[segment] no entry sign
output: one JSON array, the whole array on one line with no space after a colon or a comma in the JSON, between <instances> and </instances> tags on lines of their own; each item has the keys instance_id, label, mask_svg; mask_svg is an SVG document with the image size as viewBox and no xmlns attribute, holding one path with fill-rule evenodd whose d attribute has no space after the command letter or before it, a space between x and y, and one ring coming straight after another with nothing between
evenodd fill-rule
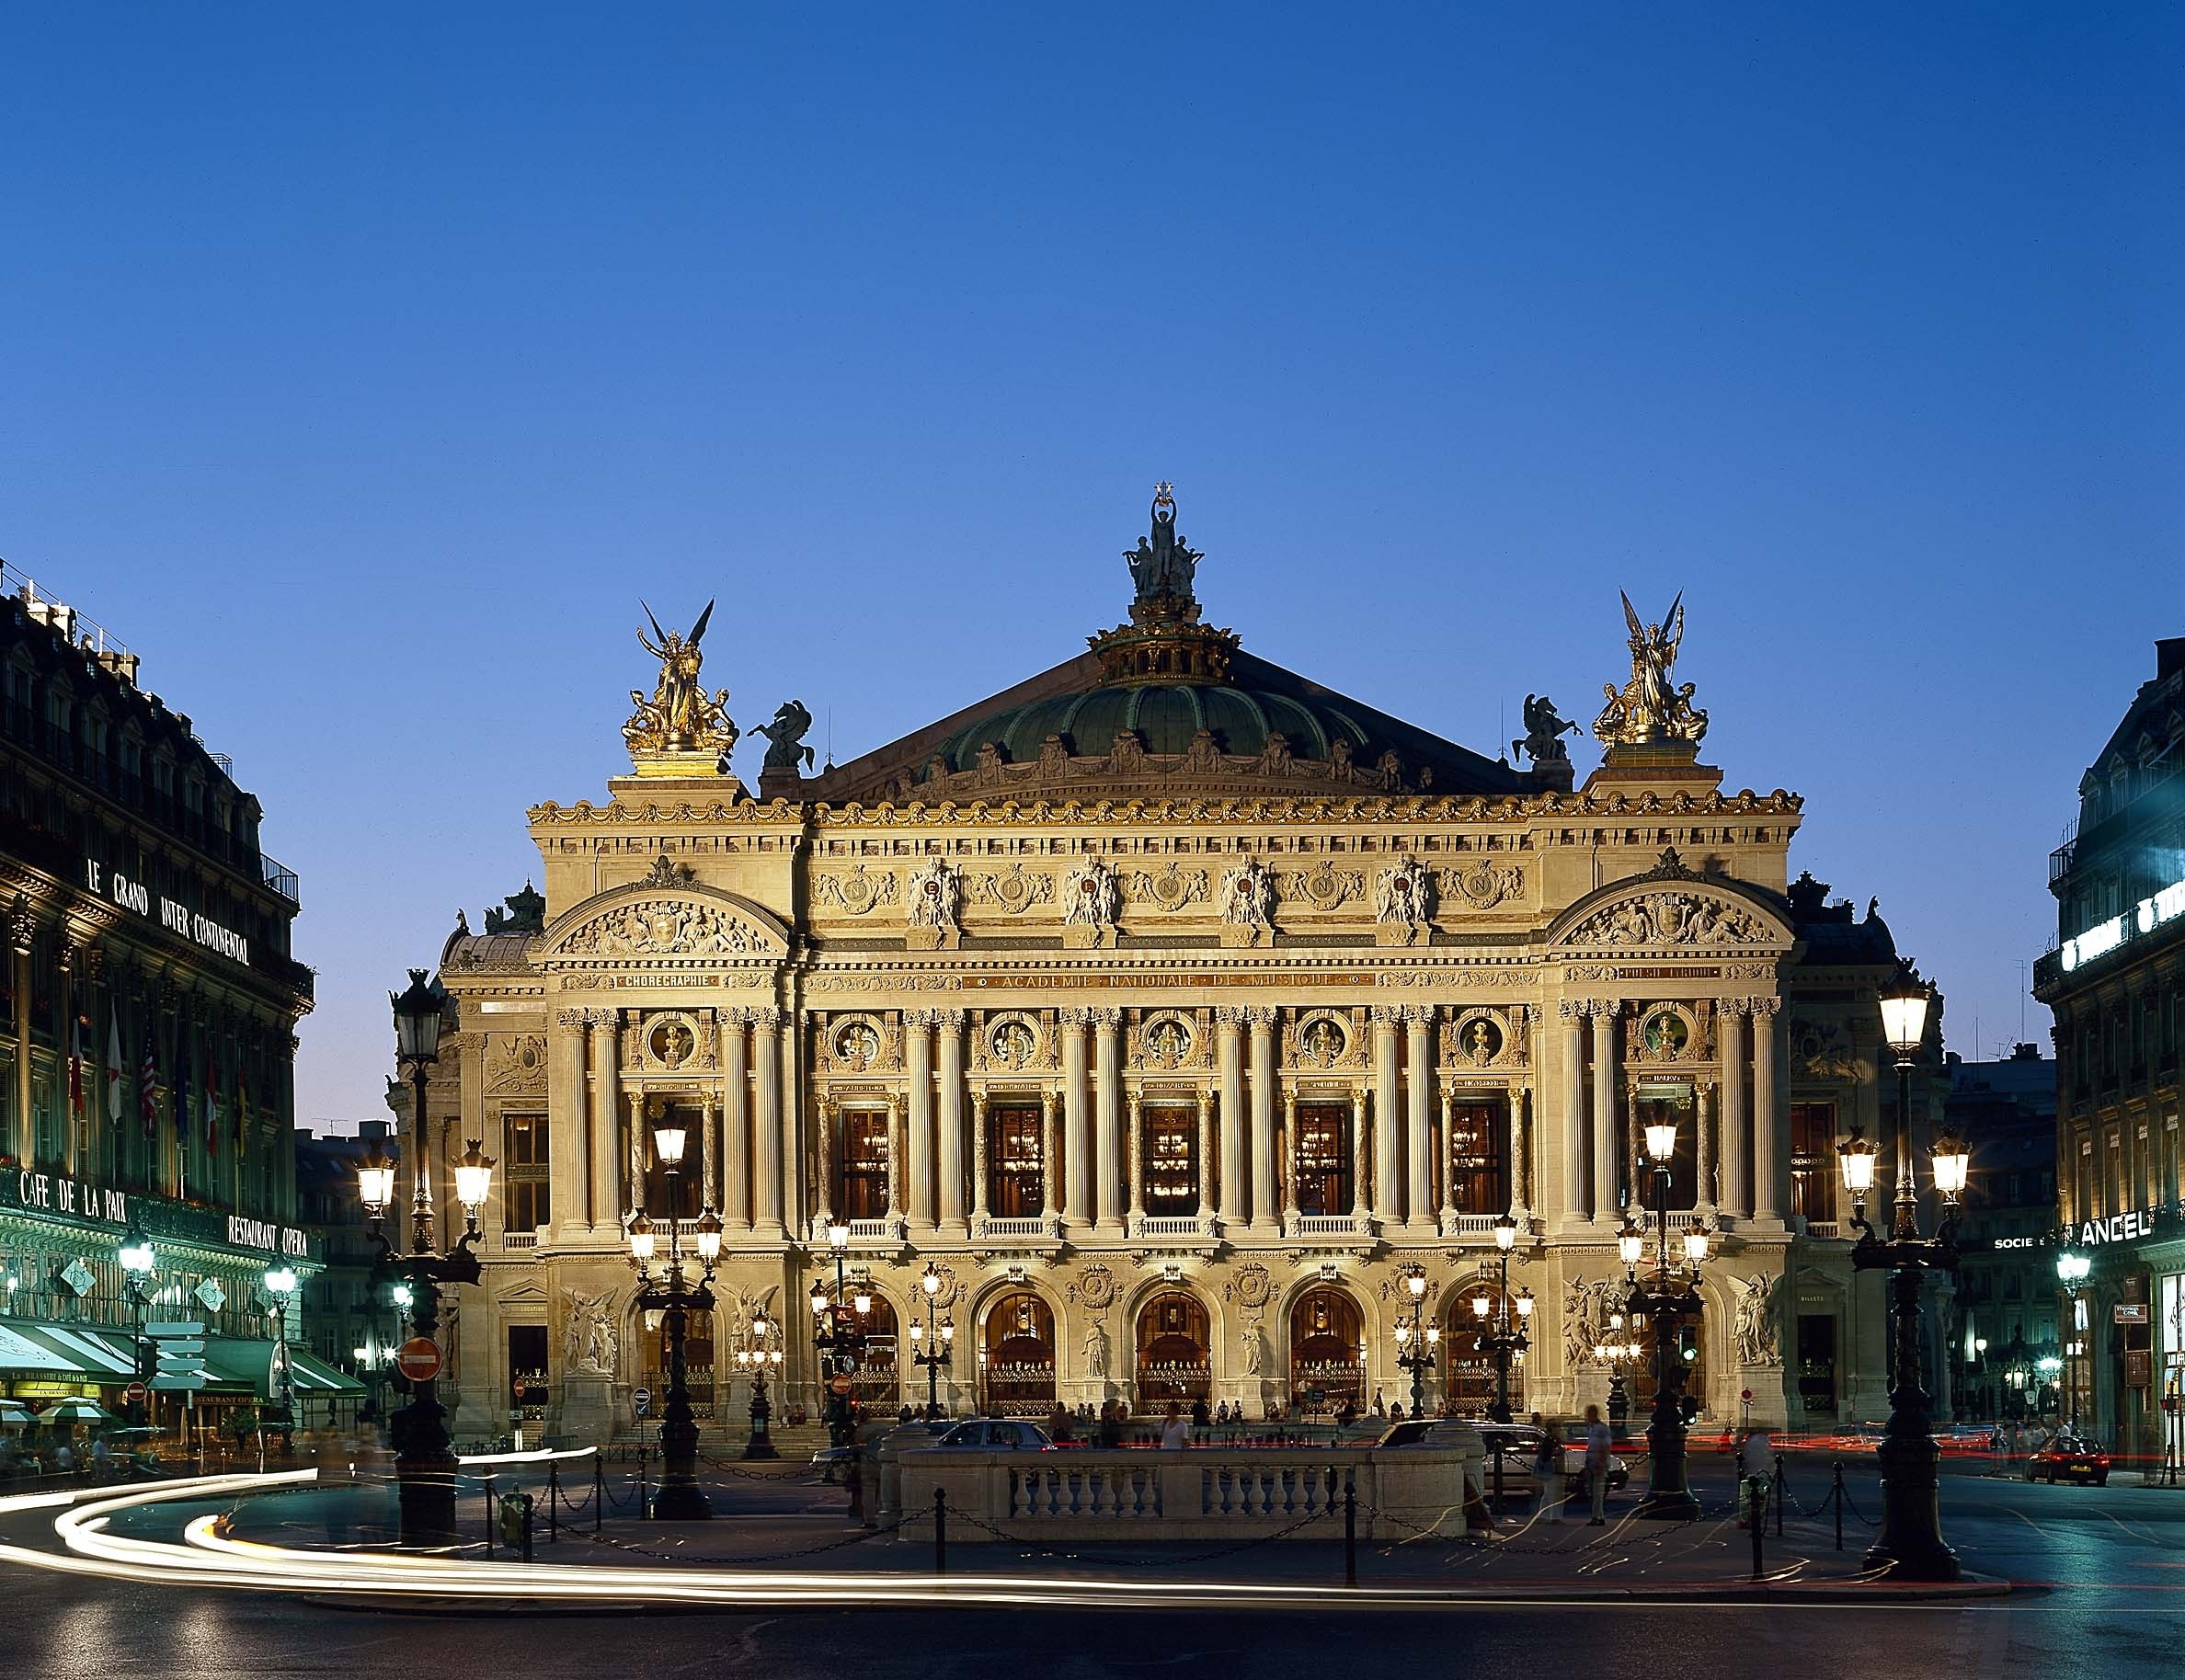
<instances>
[{"instance_id":1,"label":"no entry sign","mask_svg":"<svg viewBox=\"0 0 2185 1680\"><path fill-rule=\"evenodd\" d=\"M412 1382L429 1381L437 1377L442 1366L441 1354L436 1343L428 1338L415 1337L405 1342L397 1351L395 1361L396 1367L405 1378Z\"/></svg>"}]
</instances>

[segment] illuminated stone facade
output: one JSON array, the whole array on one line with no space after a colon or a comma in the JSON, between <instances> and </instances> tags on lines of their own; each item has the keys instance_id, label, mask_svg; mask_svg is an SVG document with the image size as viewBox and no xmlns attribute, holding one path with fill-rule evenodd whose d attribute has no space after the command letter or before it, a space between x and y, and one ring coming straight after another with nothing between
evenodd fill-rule
<instances>
[{"instance_id":1,"label":"illuminated stone facade","mask_svg":"<svg viewBox=\"0 0 2185 1680\"><path fill-rule=\"evenodd\" d=\"M1607 1395L1601 1345L1625 1275L1616 1251L1643 1120L1676 1117L1675 1222L1715 1232L1692 1361L1710 1416L1802 1414L1799 1338L1825 1318L1831 1357L1806 1390L1814 1409L1879 1412L1879 1291L1853 1283L1836 1222L1835 1138L1848 1122L1878 1123L1874 988L1894 966L1888 929L1786 874L1802 802L1788 793L1727 793L1696 751L1706 719L1665 677L1683 627L1630 624L1633 679L1598 727L1619 737L1580 789L1546 703L1527 704L1530 770L1468 751L1258 659L1199 619L1192 554L1161 505L1135 554L1132 617L1072 660L841 767L802 773L802 707L778 713L759 796L657 723L690 712L697 637L630 726L634 767L601 804L541 805L529 814L544 893L450 939L439 970L460 1014L429 1097L439 1169L473 1137L504 1162L488 1218L486 1281L459 1309L459 1434L506 1413L510 1374L544 1355L551 1420L571 1434L628 1425L633 1390L658 1382L658 1338L633 1313L623 1221L641 1203L658 1222L669 1189L649 1149L646 1114L681 1110L693 1138L679 1193L726 1224L715 1327L693 1348L701 1400L740 1422L746 1392L732 1360L756 1309L788 1319L785 1399L817 1409L806 1292L832 1274L824 1232L841 1219L884 1327L860 1384L868 1403L924 1400L908 1335L932 1262L956 1331L944 1397L1013 1409L1202 1393L1248 1413L1411 1400L1393 1331L1409 1309L1400 1270L1423 1262L1444 1341L1431 1403L1481 1407L1492 1387L1470 1328L1497 1215L1519 1221L1509 1282L1538 1301L1515 1403L1564 1412Z\"/></svg>"}]
</instances>

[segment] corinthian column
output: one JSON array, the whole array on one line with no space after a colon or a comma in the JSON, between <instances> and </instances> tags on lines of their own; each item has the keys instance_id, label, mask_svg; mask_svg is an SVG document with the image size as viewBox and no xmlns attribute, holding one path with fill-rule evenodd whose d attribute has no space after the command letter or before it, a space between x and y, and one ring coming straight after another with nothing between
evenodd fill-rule
<instances>
[{"instance_id":1,"label":"corinthian column","mask_svg":"<svg viewBox=\"0 0 2185 1680\"><path fill-rule=\"evenodd\" d=\"M1400 1010L1378 1005L1371 1011L1373 1046L1374 1212L1386 1226L1401 1217L1401 1160L1397 1115L1398 1053L1397 1036Z\"/></svg>"},{"instance_id":2,"label":"corinthian column","mask_svg":"<svg viewBox=\"0 0 2185 1680\"><path fill-rule=\"evenodd\" d=\"M1562 1149L1562 1209L1567 1219L1585 1219L1590 1211L1586 1190L1584 1057L1584 1004L1580 1000L1562 1000L1558 1006L1562 1026L1561 1051Z\"/></svg>"},{"instance_id":3,"label":"corinthian column","mask_svg":"<svg viewBox=\"0 0 2185 1680\"><path fill-rule=\"evenodd\" d=\"M955 1009L937 1011L938 1050L937 1122L939 1137L939 1220L944 1230L952 1235L964 1231L964 1146L963 1011Z\"/></svg>"},{"instance_id":4,"label":"corinthian column","mask_svg":"<svg viewBox=\"0 0 2185 1680\"><path fill-rule=\"evenodd\" d=\"M748 1046L749 1011L723 1011L721 1034L724 1149L722 1217L735 1232L749 1232L752 1229L750 1114Z\"/></svg>"},{"instance_id":5,"label":"corinthian column","mask_svg":"<svg viewBox=\"0 0 2185 1680\"><path fill-rule=\"evenodd\" d=\"M1086 1204L1100 1227L1111 1230L1117 1225L1126 1152L1118 1060L1119 1011L1112 1008L1093 1011L1096 1143L1094 1196Z\"/></svg>"},{"instance_id":6,"label":"corinthian column","mask_svg":"<svg viewBox=\"0 0 2185 1680\"><path fill-rule=\"evenodd\" d=\"M1697 1091L1696 1120L1696 1184L1695 1212L1710 1222L1717 1210L1714 1185L1715 1153L1714 1137L1717 1105L1716 1087L1711 1083L1702 1083Z\"/></svg>"},{"instance_id":7,"label":"corinthian column","mask_svg":"<svg viewBox=\"0 0 2185 1680\"><path fill-rule=\"evenodd\" d=\"M906 1086L905 1149L907 1177L905 1210L911 1224L929 1228L934 1220L933 1179L933 1131L932 1011L907 1010L902 1016L905 1049Z\"/></svg>"},{"instance_id":8,"label":"corinthian column","mask_svg":"<svg viewBox=\"0 0 2185 1680\"><path fill-rule=\"evenodd\" d=\"M1274 1064L1274 1011L1264 1007L1246 1011L1250 1030L1252 1126L1251 1161L1252 1199L1249 1217L1254 1225L1273 1225L1277 1203L1274 1108L1277 1090Z\"/></svg>"},{"instance_id":9,"label":"corinthian column","mask_svg":"<svg viewBox=\"0 0 2185 1680\"><path fill-rule=\"evenodd\" d=\"M1129 1169L1129 1229L1135 1231L1144 1217L1144 1181L1140 1093L1132 1090L1127 1098L1127 1118Z\"/></svg>"},{"instance_id":10,"label":"corinthian column","mask_svg":"<svg viewBox=\"0 0 2185 1680\"><path fill-rule=\"evenodd\" d=\"M1593 1120L1594 1164L1593 1185L1594 1215L1596 1220L1613 1221L1618 1217L1617 1192L1619 1178L1617 1157L1619 1122L1616 1099L1616 1060L1615 1030L1619 1006L1614 1000L1597 1000L1590 1003L1594 1084Z\"/></svg>"},{"instance_id":11,"label":"corinthian column","mask_svg":"<svg viewBox=\"0 0 2185 1680\"><path fill-rule=\"evenodd\" d=\"M1362 1087L1354 1087L1352 1095L1354 1190L1352 1215L1355 1226L1360 1230L1365 1230L1368 1214L1366 1199L1367 1169L1366 1144L1366 1093Z\"/></svg>"},{"instance_id":12,"label":"corinthian column","mask_svg":"<svg viewBox=\"0 0 2185 1680\"><path fill-rule=\"evenodd\" d=\"M1432 1055L1434 1011L1416 1007L1405 1010L1407 1061L1407 1153L1409 1179L1405 1210L1408 1222L1423 1227L1431 1221L1431 1137L1430 1106L1433 1087Z\"/></svg>"},{"instance_id":13,"label":"corinthian column","mask_svg":"<svg viewBox=\"0 0 2185 1680\"><path fill-rule=\"evenodd\" d=\"M840 1128L840 1113L830 1097L817 1103L818 1111L818 1165L816 1188L815 1229L822 1230L832 1224L833 1181L836 1169L837 1137Z\"/></svg>"},{"instance_id":14,"label":"corinthian column","mask_svg":"<svg viewBox=\"0 0 2185 1680\"><path fill-rule=\"evenodd\" d=\"M1060 1059L1063 1080L1063 1208L1074 1232L1089 1229L1095 1217L1091 1136L1087 1110L1087 1028L1091 1012L1081 1008L1060 1011Z\"/></svg>"},{"instance_id":15,"label":"corinthian column","mask_svg":"<svg viewBox=\"0 0 2185 1680\"><path fill-rule=\"evenodd\" d=\"M787 1234L784 1216L784 1120L781 1099L779 1010L769 1007L752 1012L755 1170L754 1229L759 1236L779 1238Z\"/></svg>"},{"instance_id":16,"label":"corinthian column","mask_svg":"<svg viewBox=\"0 0 2185 1680\"><path fill-rule=\"evenodd\" d=\"M1057 1190L1058 1140L1057 1123L1058 1093L1050 1088L1041 1091L1042 1127L1041 1134L1042 1217L1050 1221L1058 1217L1059 1210Z\"/></svg>"},{"instance_id":17,"label":"corinthian column","mask_svg":"<svg viewBox=\"0 0 2185 1680\"><path fill-rule=\"evenodd\" d=\"M1244 1164L1244 1080L1241 1040L1244 1011L1225 1008L1217 1011L1217 1046L1219 1085L1219 1149L1218 1164L1218 1210L1225 1229L1241 1225L1244 1219L1245 1169Z\"/></svg>"},{"instance_id":18,"label":"corinthian column","mask_svg":"<svg viewBox=\"0 0 2185 1680\"><path fill-rule=\"evenodd\" d=\"M971 1092L972 1165L972 1222L975 1232L982 1227L989 1214L989 1157L988 1093L982 1085Z\"/></svg>"},{"instance_id":19,"label":"corinthian column","mask_svg":"<svg viewBox=\"0 0 2185 1680\"><path fill-rule=\"evenodd\" d=\"M1293 1234L1297 1231L1300 1212L1298 1198L1298 1141L1295 1091L1285 1091L1283 1094L1284 1129L1287 1155L1283 1193L1283 1218L1285 1232Z\"/></svg>"},{"instance_id":20,"label":"corinthian column","mask_svg":"<svg viewBox=\"0 0 2185 1680\"><path fill-rule=\"evenodd\" d=\"M1748 1194L1748 1140L1745 1095L1747 1071L1745 1046L1746 1007L1745 1000L1723 1000L1718 1013L1718 1034L1721 1046L1722 1093L1721 1110L1722 1171L1719 1203L1722 1211L1739 1220L1748 1217L1752 1206Z\"/></svg>"},{"instance_id":21,"label":"corinthian column","mask_svg":"<svg viewBox=\"0 0 2185 1680\"><path fill-rule=\"evenodd\" d=\"M1786 1140L1779 1125L1775 1078L1778 1000L1772 997L1753 1000L1754 1046L1754 1211L1756 1221L1780 1222L1788 1169Z\"/></svg>"},{"instance_id":22,"label":"corinthian column","mask_svg":"<svg viewBox=\"0 0 2185 1680\"><path fill-rule=\"evenodd\" d=\"M591 1093L591 1187L589 1220L593 1231L618 1229L621 1215L621 1132L618 1080L619 1053L616 1013L611 1010L588 1011L586 1021L590 1033Z\"/></svg>"},{"instance_id":23,"label":"corinthian column","mask_svg":"<svg viewBox=\"0 0 2185 1680\"><path fill-rule=\"evenodd\" d=\"M586 1167L590 1153L587 1148L584 1106L585 1049L584 1014L580 1010L560 1010L554 1014L548 1071L550 1200L555 1241L589 1226Z\"/></svg>"},{"instance_id":24,"label":"corinthian column","mask_svg":"<svg viewBox=\"0 0 2185 1680\"><path fill-rule=\"evenodd\" d=\"M1203 1227L1212 1217L1212 1148L1213 1140L1211 1122L1212 1092L1204 1084L1197 1090L1197 1115L1195 1143L1198 1184L1198 1199L1196 1215Z\"/></svg>"}]
</instances>

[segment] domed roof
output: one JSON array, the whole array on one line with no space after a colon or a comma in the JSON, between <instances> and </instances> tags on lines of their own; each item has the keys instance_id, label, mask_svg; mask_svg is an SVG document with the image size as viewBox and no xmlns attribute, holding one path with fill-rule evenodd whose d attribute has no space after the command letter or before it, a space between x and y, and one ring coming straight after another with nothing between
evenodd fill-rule
<instances>
[{"instance_id":1,"label":"domed roof","mask_svg":"<svg viewBox=\"0 0 2185 1680\"><path fill-rule=\"evenodd\" d=\"M1366 792L1507 794L1570 787L1568 763L1526 772L1457 745L1241 650L1236 634L1204 624L1194 584L1200 556L1175 531L1173 504L1164 485L1156 494L1150 535L1127 556L1137 589L1127 623L1091 638L1090 651L812 780L797 780L795 794L832 802L1023 796L1075 798L1194 791Z\"/></svg>"}]
</instances>

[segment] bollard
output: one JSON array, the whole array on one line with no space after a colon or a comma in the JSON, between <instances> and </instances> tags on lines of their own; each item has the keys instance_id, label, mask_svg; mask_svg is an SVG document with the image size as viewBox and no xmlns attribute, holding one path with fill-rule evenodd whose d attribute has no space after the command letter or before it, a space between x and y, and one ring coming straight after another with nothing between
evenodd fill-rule
<instances>
[{"instance_id":1,"label":"bollard","mask_svg":"<svg viewBox=\"0 0 2185 1680\"><path fill-rule=\"evenodd\" d=\"M936 1576L946 1575L946 1505L944 1487L936 1486L934 1491L934 1564Z\"/></svg>"},{"instance_id":2,"label":"bollard","mask_svg":"<svg viewBox=\"0 0 2185 1680\"><path fill-rule=\"evenodd\" d=\"M1775 1456L1774 1503L1775 1507L1775 1533L1778 1537L1782 1537L1784 1531L1784 1503L1785 1500L1784 1480L1785 1457L1779 1453Z\"/></svg>"},{"instance_id":3,"label":"bollard","mask_svg":"<svg viewBox=\"0 0 2185 1680\"><path fill-rule=\"evenodd\" d=\"M636 1506L637 1514L641 1519L649 1515L649 1493L646 1470L646 1448L642 1444L637 1448L638 1465L638 1482Z\"/></svg>"},{"instance_id":4,"label":"bollard","mask_svg":"<svg viewBox=\"0 0 2185 1680\"><path fill-rule=\"evenodd\" d=\"M1748 1525L1751 1530L1752 1580L1756 1583L1763 1577L1763 1557L1767 1491L1760 1478L1750 1478L1747 1481Z\"/></svg>"},{"instance_id":5,"label":"bollard","mask_svg":"<svg viewBox=\"0 0 2185 1680\"><path fill-rule=\"evenodd\" d=\"M594 1515L594 1536L600 1535L605 1501L603 1459L595 1453L594 1460L594 1485L593 1495Z\"/></svg>"},{"instance_id":6,"label":"bollard","mask_svg":"<svg viewBox=\"0 0 2185 1680\"><path fill-rule=\"evenodd\" d=\"M1491 1522L1499 1519L1504 1509L1504 1449L1502 1437L1498 1436L1494 1451L1493 1490Z\"/></svg>"},{"instance_id":7,"label":"bollard","mask_svg":"<svg viewBox=\"0 0 2185 1680\"><path fill-rule=\"evenodd\" d=\"M864 1482L862 1471L862 1453L853 1437L846 1471L846 1490L848 1496L848 1517L851 1522L861 1526L869 1527L875 1526L865 1511Z\"/></svg>"},{"instance_id":8,"label":"bollard","mask_svg":"<svg viewBox=\"0 0 2185 1680\"><path fill-rule=\"evenodd\" d=\"M1834 1483L1831 1496L1835 1508L1835 1549L1840 1552L1843 1549L1843 1521L1845 1496L1842 1461L1835 1462L1834 1472Z\"/></svg>"},{"instance_id":9,"label":"bollard","mask_svg":"<svg viewBox=\"0 0 2185 1680\"><path fill-rule=\"evenodd\" d=\"M549 1460L549 1543L558 1543L558 1504L560 1498L558 1480L558 1461Z\"/></svg>"},{"instance_id":10,"label":"bollard","mask_svg":"<svg viewBox=\"0 0 2185 1680\"><path fill-rule=\"evenodd\" d=\"M1356 1586L1356 1501L1354 1474L1346 1471L1344 1492L1344 1518L1345 1584L1349 1587Z\"/></svg>"},{"instance_id":11,"label":"bollard","mask_svg":"<svg viewBox=\"0 0 2185 1680\"><path fill-rule=\"evenodd\" d=\"M533 1561L533 1532L535 1517L535 1504L528 1500L523 1506L522 1546L522 1560L527 1565Z\"/></svg>"},{"instance_id":12,"label":"bollard","mask_svg":"<svg viewBox=\"0 0 2185 1680\"><path fill-rule=\"evenodd\" d=\"M484 1483L486 1545L486 1556L490 1559L494 1553L496 1526L498 1507L496 1478L489 1474Z\"/></svg>"}]
</instances>

